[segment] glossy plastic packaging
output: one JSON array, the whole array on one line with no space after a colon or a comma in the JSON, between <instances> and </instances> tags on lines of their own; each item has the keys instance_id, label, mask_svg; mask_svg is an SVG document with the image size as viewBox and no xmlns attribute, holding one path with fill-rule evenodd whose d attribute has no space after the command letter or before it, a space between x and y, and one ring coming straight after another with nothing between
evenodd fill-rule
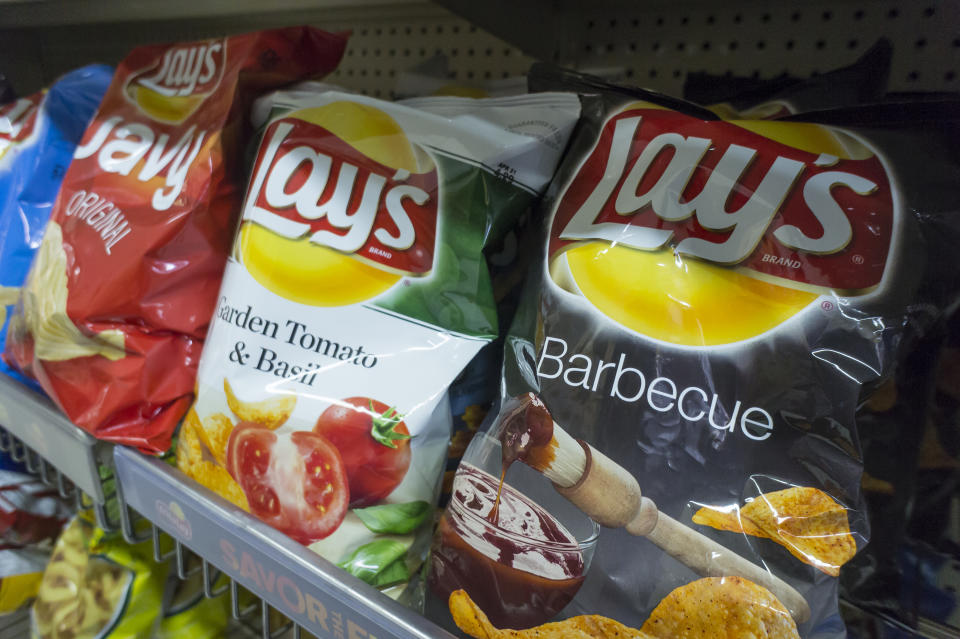
<instances>
[{"instance_id":1,"label":"glossy plastic packaging","mask_svg":"<svg viewBox=\"0 0 960 639\"><path fill-rule=\"evenodd\" d=\"M323 76L338 65L347 38L308 27L293 27L188 43L138 47L121 62L98 112L75 153L9 330L6 360L34 377L74 423L97 437L157 453L168 448L173 431L189 405L203 338L210 320L238 212L243 169L243 151L251 132L246 114L256 95L300 79Z\"/></svg>"},{"instance_id":2,"label":"glossy plastic packaging","mask_svg":"<svg viewBox=\"0 0 960 639\"><path fill-rule=\"evenodd\" d=\"M956 108L921 105L828 111L804 121L724 121L694 105L541 66L530 78L533 89L581 92L583 119L542 205L543 228L522 303L507 339L503 385L504 409L489 431L495 439L516 432L518 398L549 413L555 439L545 439L550 454L528 462L556 483L557 460L581 459L576 475L556 484L569 500L604 525L584 583L562 615L601 614L658 636L667 636L694 595L715 588L727 590L696 605L703 615L775 613L789 637L844 637L837 604L838 574L870 536L861 488L863 453L855 415L861 399L890 377L921 335L937 329L946 310L956 306L960 287L958 193L960 123ZM535 480L510 468L505 483L522 492ZM468 591L496 588L481 578L458 586ZM698 577L746 577L723 583Z\"/></svg>"},{"instance_id":3,"label":"glossy plastic packaging","mask_svg":"<svg viewBox=\"0 0 960 639\"><path fill-rule=\"evenodd\" d=\"M337 92L306 95L273 96L273 114L266 124L251 174L242 217L198 374L198 396L178 436L178 466L196 480L370 584L399 598L424 557L450 436L451 418L448 387L476 353L498 335L498 320L486 255L548 183L580 111L573 95L545 94L498 100L439 98L393 103Z\"/></svg>"},{"instance_id":4,"label":"glossy plastic packaging","mask_svg":"<svg viewBox=\"0 0 960 639\"><path fill-rule=\"evenodd\" d=\"M960 628L960 600L954 584L957 564L960 559L960 533L951 522L960 462L960 314L954 314L946 330L930 332L908 353L898 371L864 402L857 419L864 456L863 486L871 525L871 543L850 564L842 576L842 595L864 612L914 627L919 618L941 624L955 631Z\"/></svg>"},{"instance_id":5,"label":"glossy plastic packaging","mask_svg":"<svg viewBox=\"0 0 960 639\"><path fill-rule=\"evenodd\" d=\"M113 70L104 65L91 65L68 73L52 84L48 90L4 104L0 101L0 306L0 344L4 341L6 330L6 310L15 303L33 257L40 244L47 221L75 149L109 85ZM0 372L27 380L0 361Z\"/></svg>"}]
</instances>

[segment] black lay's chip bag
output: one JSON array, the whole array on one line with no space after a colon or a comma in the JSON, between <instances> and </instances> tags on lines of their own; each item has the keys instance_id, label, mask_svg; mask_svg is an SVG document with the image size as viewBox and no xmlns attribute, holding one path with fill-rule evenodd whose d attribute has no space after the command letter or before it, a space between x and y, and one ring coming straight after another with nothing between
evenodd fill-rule
<instances>
[{"instance_id":1,"label":"black lay's chip bag","mask_svg":"<svg viewBox=\"0 0 960 639\"><path fill-rule=\"evenodd\" d=\"M710 112L669 98L537 66L530 77L532 90L572 90L582 94L583 118L542 205L544 228L520 307L507 340L501 413L489 431L502 445L503 463L527 462L509 467L501 495L481 470L461 466L446 519L459 508L476 510L495 527L508 528L515 506L534 490L527 465L545 474L574 505L605 526L590 557L575 530L562 535L549 505L527 506L554 544L575 539L581 544L539 559L540 588L558 575L565 579L566 615L600 613L656 636L670 636L681 614L709 584L711 611L680 625L690 626L729 618L750 625L751 606L775 612L780 630L753 636L845 637L837 606L838 574L870 537L861 490L862 454L856 416L862 394L892 377L899 355L942 321L943 310L957 302L960 234L957 201L960 170L958 110L941 109L934 121L917 118L908 107L823 112L817 122L720 120ZM470 537L455 525L435 542L436 590L463 588L480 603L490 585L455 578ZM516 528L503 534L512 540L474 549L519 571ZM507 609L487 611L501 626L512 627Z\"/></svg>"},{"instance_id":2,"label":"black lay's chip bag","mask_svg":"<svg viewBox=\"0 0 960 639\"><path fill-rule=\"evenodd\" d=\"M953 583L960 551L958 535L952 523L960 454L960 314L954 313L943 331L930 332L908 351L895 376L885 381L863 404L857 418L864 463L863 486L872 530L870 545L843 570L840 595L860 608L892 616L908 624L920 617L960 629L959 598Z\"/></svg>"}]
</instances>

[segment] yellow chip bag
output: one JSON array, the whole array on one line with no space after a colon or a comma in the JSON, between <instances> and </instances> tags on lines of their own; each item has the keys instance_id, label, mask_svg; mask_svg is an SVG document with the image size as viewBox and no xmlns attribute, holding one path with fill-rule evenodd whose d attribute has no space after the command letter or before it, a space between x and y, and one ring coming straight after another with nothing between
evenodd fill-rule
<instances>
[{"instance_id":1,"label":"yellow chip bag","mask_svg":"<svg viewBox=\"0 0 960 639\"><path fill-rule=\"evenodd\" d=\"M226 595L206 599L203 590L203 573L196 572L186 580L181 580L175 573L171 572L167 584L163 608L163 614L155 639L213 639L226 636L229 614L230 598ZM188 559L188 570L192 569L199 560L195 556ZM215 583L215 588L226 584L226 577L222 575Z\"/></svg>"},{"instance_id":2,"label":"yellow chip bag","mask_svg":"<svg viewBox=\"0 0 960 639\"><path fill-rule=\"evenodd\" d=\"M41 580L44 566L49 558L48 552L38 547L20 547L12 546L0 550L0 604L0 616L15 612L28 603L37 593Z\"/></svg>"},{"instance_id":3,"label":"yellow chip bag","mask_svg":"<svg viewBox=\"0 0 960 639\"><path fill-rule=\"evenodd\" d=\"M739 639L747 637L754 639L799 639L797 627L786 608L765 588L739 577L716 577L701 579L675 589L660 602L643 626L643 632L662 639L696 638L709 639Z\"/></svg>"},{"instance_id":4,"label":"yellow chip bag","mask_svg":"<svg viewBox=\"0 0 960 639\"><path fill-rule=\"evenodd\" d=\"M56 544L50 562L45 570L31 614L31 638L38 639L145 639L152 637L158 620L168 566L152 562L148 544L128 545L114 535L109 535L79 515L67 526Z\"/></svg>"}]
</instances>

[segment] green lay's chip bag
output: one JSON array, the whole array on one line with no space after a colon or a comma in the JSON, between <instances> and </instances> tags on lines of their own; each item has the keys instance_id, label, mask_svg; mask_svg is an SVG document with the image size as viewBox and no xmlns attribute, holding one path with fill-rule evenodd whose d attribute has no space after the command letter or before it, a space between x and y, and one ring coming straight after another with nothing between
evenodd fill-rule
<instances>
[{"instance_id":1,"label":"green lay's chip bag","mask_svg":"<svg viewBox=\"0 0 960 639\"><path fill-rule=\"evenodd\" d=\"M296 93L271 97L274 106L253 164L238 232L200 364L196 400L182 427L177 447L178 465L189 476L368 583L398 596L424 557L450 435L449 385L480 349L498 335L498 320L487 254L543 190L552 175L580 111L576 96L547 94L500 99L434 98L395 104L342 92Z\"/></svg>"}]
</instances>

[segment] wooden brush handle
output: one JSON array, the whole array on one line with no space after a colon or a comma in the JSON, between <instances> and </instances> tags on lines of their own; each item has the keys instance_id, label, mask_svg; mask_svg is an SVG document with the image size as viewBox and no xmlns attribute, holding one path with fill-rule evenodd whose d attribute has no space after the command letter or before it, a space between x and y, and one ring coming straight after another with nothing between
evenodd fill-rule
<instances>
[{"instance_id":1,"label":"wooden brush handle","mask_svg":"<svg viewBox=\"0 0 960 639\"><path fill-rule=\"evenodd\" d=\"M809 606L801 594L781 579L713 540L660 512L652 500L641 496L641 489L635 478L622 467L584 442L577 440L586 455L586 464L582 475L576 483L566 486L554 482L556 490L599 524L614 528L625 527L630 534L646 537L665 552L697 573L705 577L740 576L766 588L779 599L798 623L806 621L810 614Z\"/></svg>"},{"instance_id":2,"label":"wooden brush handle","mask_svg":"<svg viewBox=\"0 0 960 639\"><path fill-rule=\"evenodd\" d=\"M642 526L647 527L651 519L649 513L651 509L658 514L645 536L657 546L695 572L706 577L740 576L766 588L783 604L798 623L806 621L810 615L809 605L800 593L780 578L697 531L656 510L656 506L648 498L643 498L640 511L641 516L647 510ZM626 528L631 532L640 527L631 523Z\"/></svg>"},{"instance_id":3,"label":"wooden brush handle","mask_svg":"<svg viewBox=\"0 0 960 639\"><path fill-rule=\"evenodd\" d=\"M592 447L580 440L575 441L583 448L586 458L585 468L580 479L570 486L563 486L554 479L554 488L596 522L604 526L615 528L624 527L634 518L640 507L641 499L641 490L637 481L629 472Z\"/></svg>"}]
</instances>

